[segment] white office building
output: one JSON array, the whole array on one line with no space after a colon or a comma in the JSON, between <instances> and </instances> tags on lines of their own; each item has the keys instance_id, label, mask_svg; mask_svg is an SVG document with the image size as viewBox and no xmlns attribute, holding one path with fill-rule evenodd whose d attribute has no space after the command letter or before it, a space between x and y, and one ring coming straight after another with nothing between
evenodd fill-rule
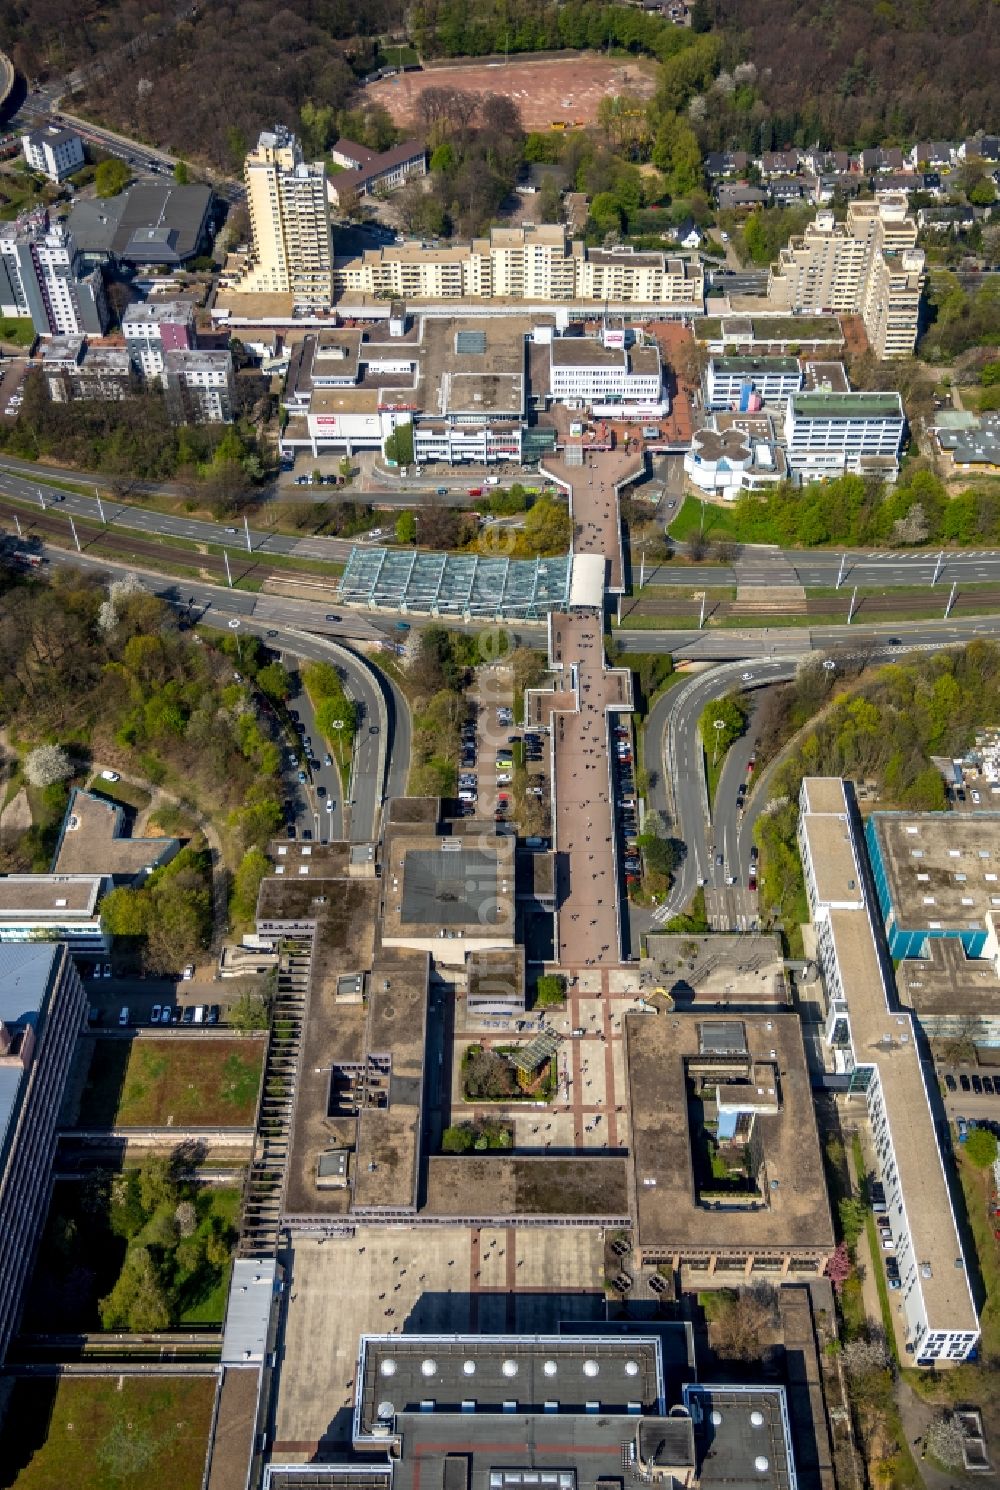
<instances>
[{"instance_id":1,"label":"white office building","mask_svg":"<svg viewBox=\"0 0 1000 1490\"><path fill-rule=\"evenodd\" d=\"M110 876L77 874L12 874L0 876L0 943L48 941L62 941L77 953L104 954L110 949L111 936L102 929L99 905L103 895L113 886Z\"/></svg>"},{"instance_id":2,"label":"white office building","mask_svg":"<svg viewBox=\"0 0 1000 1490\"><path fill-rule=\"evenodd\" d=\"M710 359L705 374L705 395L706 407L713 410L736 410L744 413L757 411L763 404L783 404L802 387L802 373L798 359L790 357L719 357Z\"/></svg>"},{"instance_id":3,"label":"white office building","mask_svg":"<svg viewBox=\"0 0 1000 1490\"><path fill-rule=\"evenodd\" d=\"M58 182L81 168L85 162L84 148L80 137L69 129L49 128L22 135L22 146L25 159L31 168Z\"/></svg>"},{"instance_id":4,"label":"white office building","mask_svg":"<svg viewBox=\"0 0 1000 1490\"><path fill-rule=\"evenodd\" d=\"M50 224L46 210L38 209L0 227L0 315L18 317L31 317L35 331L44 336L89 334L102 335L110 319L100 271L84 274L78 248L71 234L60 224Z\"/></svg>"},{"instance_id":5,"label":"white office building","mask_svg":"<svg viewBox=\"0 0 1000 1490\"><path fill-rule=\"evenodd\" d=\"M804 480L872 472L891 477L896 475L906 422L900 395L896 392L851 392L847 393L798 393L788 398L784 429L789 468Z\"/></svg>"},{"instance_id":6,"label":"white office building","mask_svg":"<svg viewBox=\"0 0 1000 1490\"><path fill-rule=\"evenodd\" d=\"M865 848L855 828L843 781L833 778L805 778L800 797L799 840L807 892L828 1003L824 1040L836 1070L849 1078L848 1095L866 1103L879 1180L884 1187L899 1287L889 1292L893 1308L899 1307L908 1362L923 1367L956 1363L967 1359L976 1347L980 1331L912 1016L898 1006L887 953L878 940L879 906L870 902L863 873Z\"/></svg>"},{"instance_id":7,"label":"white office building","mask_svg":"<svg viewBox=\"0 0 1000 1490\"><path fill-rule=\"evenodd\" d=\"M590 407L595 404L659 406L661 400L662 374L659 350L655 343L640 345L626 345L625 332L611 330L601 338L559 337L553 339L550 348L550 395L553 400L577 407Z\"/></svg>"}]
</instances>

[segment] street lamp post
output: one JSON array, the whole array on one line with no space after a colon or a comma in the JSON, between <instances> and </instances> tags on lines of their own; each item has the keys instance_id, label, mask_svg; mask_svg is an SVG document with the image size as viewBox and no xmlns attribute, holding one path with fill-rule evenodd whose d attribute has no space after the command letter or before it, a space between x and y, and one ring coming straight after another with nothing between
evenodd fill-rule
<instances>
[{"instance_id":1,"label":"street lamp post","mask_svg":"<svg viewBox=\"0 0 1000 1490\"><path fill-rule=\"evenodd\" d=\"M106 524L107 520L104 511L99 489L95 485L95 496L101 522Z\"/></svg>"},{"instance_id":2,"label":"street lamp post","mask_svg":"<svg viewBox=\"0 0 1000 1490\"><path fill-rule=\"evenodd\" d=\"M715 746L713 756L713 770L717 762L718 750L722 731L726 726L726 721L718 718L713 721L713 725L716 732L715 741Z\"/></svg>"}]
</instances>

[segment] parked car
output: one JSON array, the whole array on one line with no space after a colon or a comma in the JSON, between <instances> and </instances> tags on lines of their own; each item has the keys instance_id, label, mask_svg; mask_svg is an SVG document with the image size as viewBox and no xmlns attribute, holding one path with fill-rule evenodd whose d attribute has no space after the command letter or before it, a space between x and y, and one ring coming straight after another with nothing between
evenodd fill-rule
<instances>
[{"instance_id":1,"label":"parked car","mask_svg":"<svg viewBox=\"0 0 1000 1490\"><path fill-rule=\"evenodd\" d=\"M982 1079L976 1074L972 1074L971 1081L972 1092L975 1094L981 1094L983 1089L982 1086Z\"/></svg>"},{"instance_id":2,"label":"parked car","mask_svg":"<svg viewBox=\"0 0 1000 1490\"><path fill-rule=\"evenodd\" d=\"M183 1010L182 1023L185 1025L189 1025L193 1023L194 1019L194 1006L189 1005Z\"/></svg>"},{"instance_id":3,"label":"parked car","mask_svg":"<svg viewBox=\"0 0 1000 1490\"><path fill-rule=\"evenodd\" d=\"M170 1005L164 1004L162 1008L160 1023L163 1025L168 1025L171 1023L172 1015L172 1010Z\"/></svg>"},{"instance_id":4,"label":"parked car","mask_svg":"<svg viewBox=\"0 0 1000 1490\"><path fill-rule=\"evenodd\" d=\"M957 1083L954 1075L950 1072L946 1072L944 1078L946 1087L949 1092L953 1092L957 1090Z\"/></svg>"},{"instance_id":5,"label":"parked car","mask_svg":"<svg viewBox=\"0 0 1000 1490\"><path fill-rule=\"evenodd\" d=\"M150 1023L157 1026L160 1022L161 1016L161 1005L157 1003L153 1005L153 1006L150 1018Z\"/></svg>"},{"instance_id":6,"label":"parked car","mask_svg":"<svg viewBox=\"0 0 1000 1490\"><path fill-rule=\"evenodd\" d=\"M960 1087L963 1092L968 1093L971 1089L971 1085L969 1077L964 1073L960 1073L959 1080Z\"/></svg>"},{"instance_id":7,"label":"parked car","mask_svg":"<svg viewBox=\"0 0 1000 1490\"><path fill-rule=\"evenodd\" d=\"M119 1026L123 1027L127 1027L130 1021L129 1006L124 1006L120 1009L119 1018Z\"/></svg>"}]
</instances>

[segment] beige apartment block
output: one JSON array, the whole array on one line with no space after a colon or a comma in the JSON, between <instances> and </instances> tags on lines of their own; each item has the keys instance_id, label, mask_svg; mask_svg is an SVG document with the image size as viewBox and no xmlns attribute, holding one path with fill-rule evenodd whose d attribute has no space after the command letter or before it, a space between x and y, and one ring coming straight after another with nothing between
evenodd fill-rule
<instances>
[{"instance_id":1,"label":"beige apartment block","mask_svg":"<svg viewBox=\"0 0 1000 1490\"><path fill-rule=\"evenodd\" d=\"M700 264L655 253L637 253L630 250L589 250L580 242L570 240L562 225L549 224L519 228L496 228L486 237L456 248L427 248L410 243L369 251L357 257L335 261L334 288L336 296L365 295L379 298L400 297L410 301L451 299L524 301L538 303L591 301L608 303L683 304L701 309L704 295L704 276Z\"/></svg>"},{"instance_id":2,"label":"beige apartment block","mask_svg":"<svg viewBox=\"0 0 1000 1490\"><path fill-rule=\"evenodd\" d=\"M924 279L924 255L916 246L917 224L908 214L904 193L889 193L876 202L851 202L845 222L838 222L830 210L821 210L803 234L791 238L771 270L767 297L774 308L791 312L861 314L874 351L882 359L912 354L917 334L919 305Z\"/></svg>"},{"instance_id":3,"label":"beige apartment block","mask_svg":"<svg viewBox=\"0 0 1000 1490\"><path fill-rule=\"evenodd\" d=\"M250 259L234 288L241 293L292 294L297 304L329 305L332 294L333 251L326 192L326 169L323 161L305 162L298 139L284 128L261 132L256 148L245 159L245 177L252 238Z\"/></svg>"}]
</instances>

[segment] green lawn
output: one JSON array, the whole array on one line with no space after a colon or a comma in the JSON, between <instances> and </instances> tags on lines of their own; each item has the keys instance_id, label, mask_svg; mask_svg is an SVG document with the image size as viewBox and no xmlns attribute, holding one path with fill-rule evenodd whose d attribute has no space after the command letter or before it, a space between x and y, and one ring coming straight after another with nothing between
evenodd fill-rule
<instances>
[{"instance_id":1,"label":"green lawn","mask_svg":"<svg viewBox=\"0 0 1000 1490\"><path fill-rule=\"evenodd\" d=\"M98 775L89 782L87 790L121 805L140 811L150 806L151 797L149 793L124 781L110 782Z\"/></svg>"},{"instance_id":2,"label":"green lawn","mask_svg":"<svg viewBox=\"0 0 1000 1490\"><path fill-rule=\"evenodd\" d=\"M15 1380L0 1439L0 1486L26 1490L149 1490L154 1485L170 1486L170 1490L201 1490L216 1383L213 1375L174 1377L108 1375L103 1377L70 1376Z\"/></svg>"},{"instance_id":3,"label":"green lawn","mask_svg":"<svg viewBox=\"0 0 1000 1490\"><path fill-rule=\"evenodd\" d=\"M738 541L734 515L726 508L713 503L703 502L691 496L687 496L668 530L671 536L679 541L686 541L701 531L709 538Z\"/></svg>"},{"instance_id":4,"label":"green lawn","mask_svg":"<svg viewBox=\"0 0 1000 1490\"><path fill-rule=\"evenodd\" d=\"M990 1172L978 1170L962 1155L961 1146L956 1146L959 1175L965 1200L969 1228L974 1239L979 1271L986 1297L980 1311L980 1322L982 1333L981 1354L989 1360L995 1361L1000 1355L1000 1246L993 1232L992 1218L987 1214L987 1195Z\"/></svg>"},{"instance_id":5,"label":"green lawn","mask_svg":"<svg viewBox=\"0 0 1000 1490\"><path fill-rule=\"evenodd\" d=\"M24 349L30 348L35 339L36 335L31 317L0 318L0 341L15 345Z\"/></svg>"},{"instance_id":6,"label":"green lawn","mask_svg":"<svg viewBox=\"0 0 1000 1490\"><path fill-rule=\"evenodd\" d=\"M174 1035L164 1039L97 1039L77 1122L83 1128L120 1127L167 1127L252 1126L263 1064L264 1041L243 1039L192 1039Z\"/></svg>"}]
</instances>

